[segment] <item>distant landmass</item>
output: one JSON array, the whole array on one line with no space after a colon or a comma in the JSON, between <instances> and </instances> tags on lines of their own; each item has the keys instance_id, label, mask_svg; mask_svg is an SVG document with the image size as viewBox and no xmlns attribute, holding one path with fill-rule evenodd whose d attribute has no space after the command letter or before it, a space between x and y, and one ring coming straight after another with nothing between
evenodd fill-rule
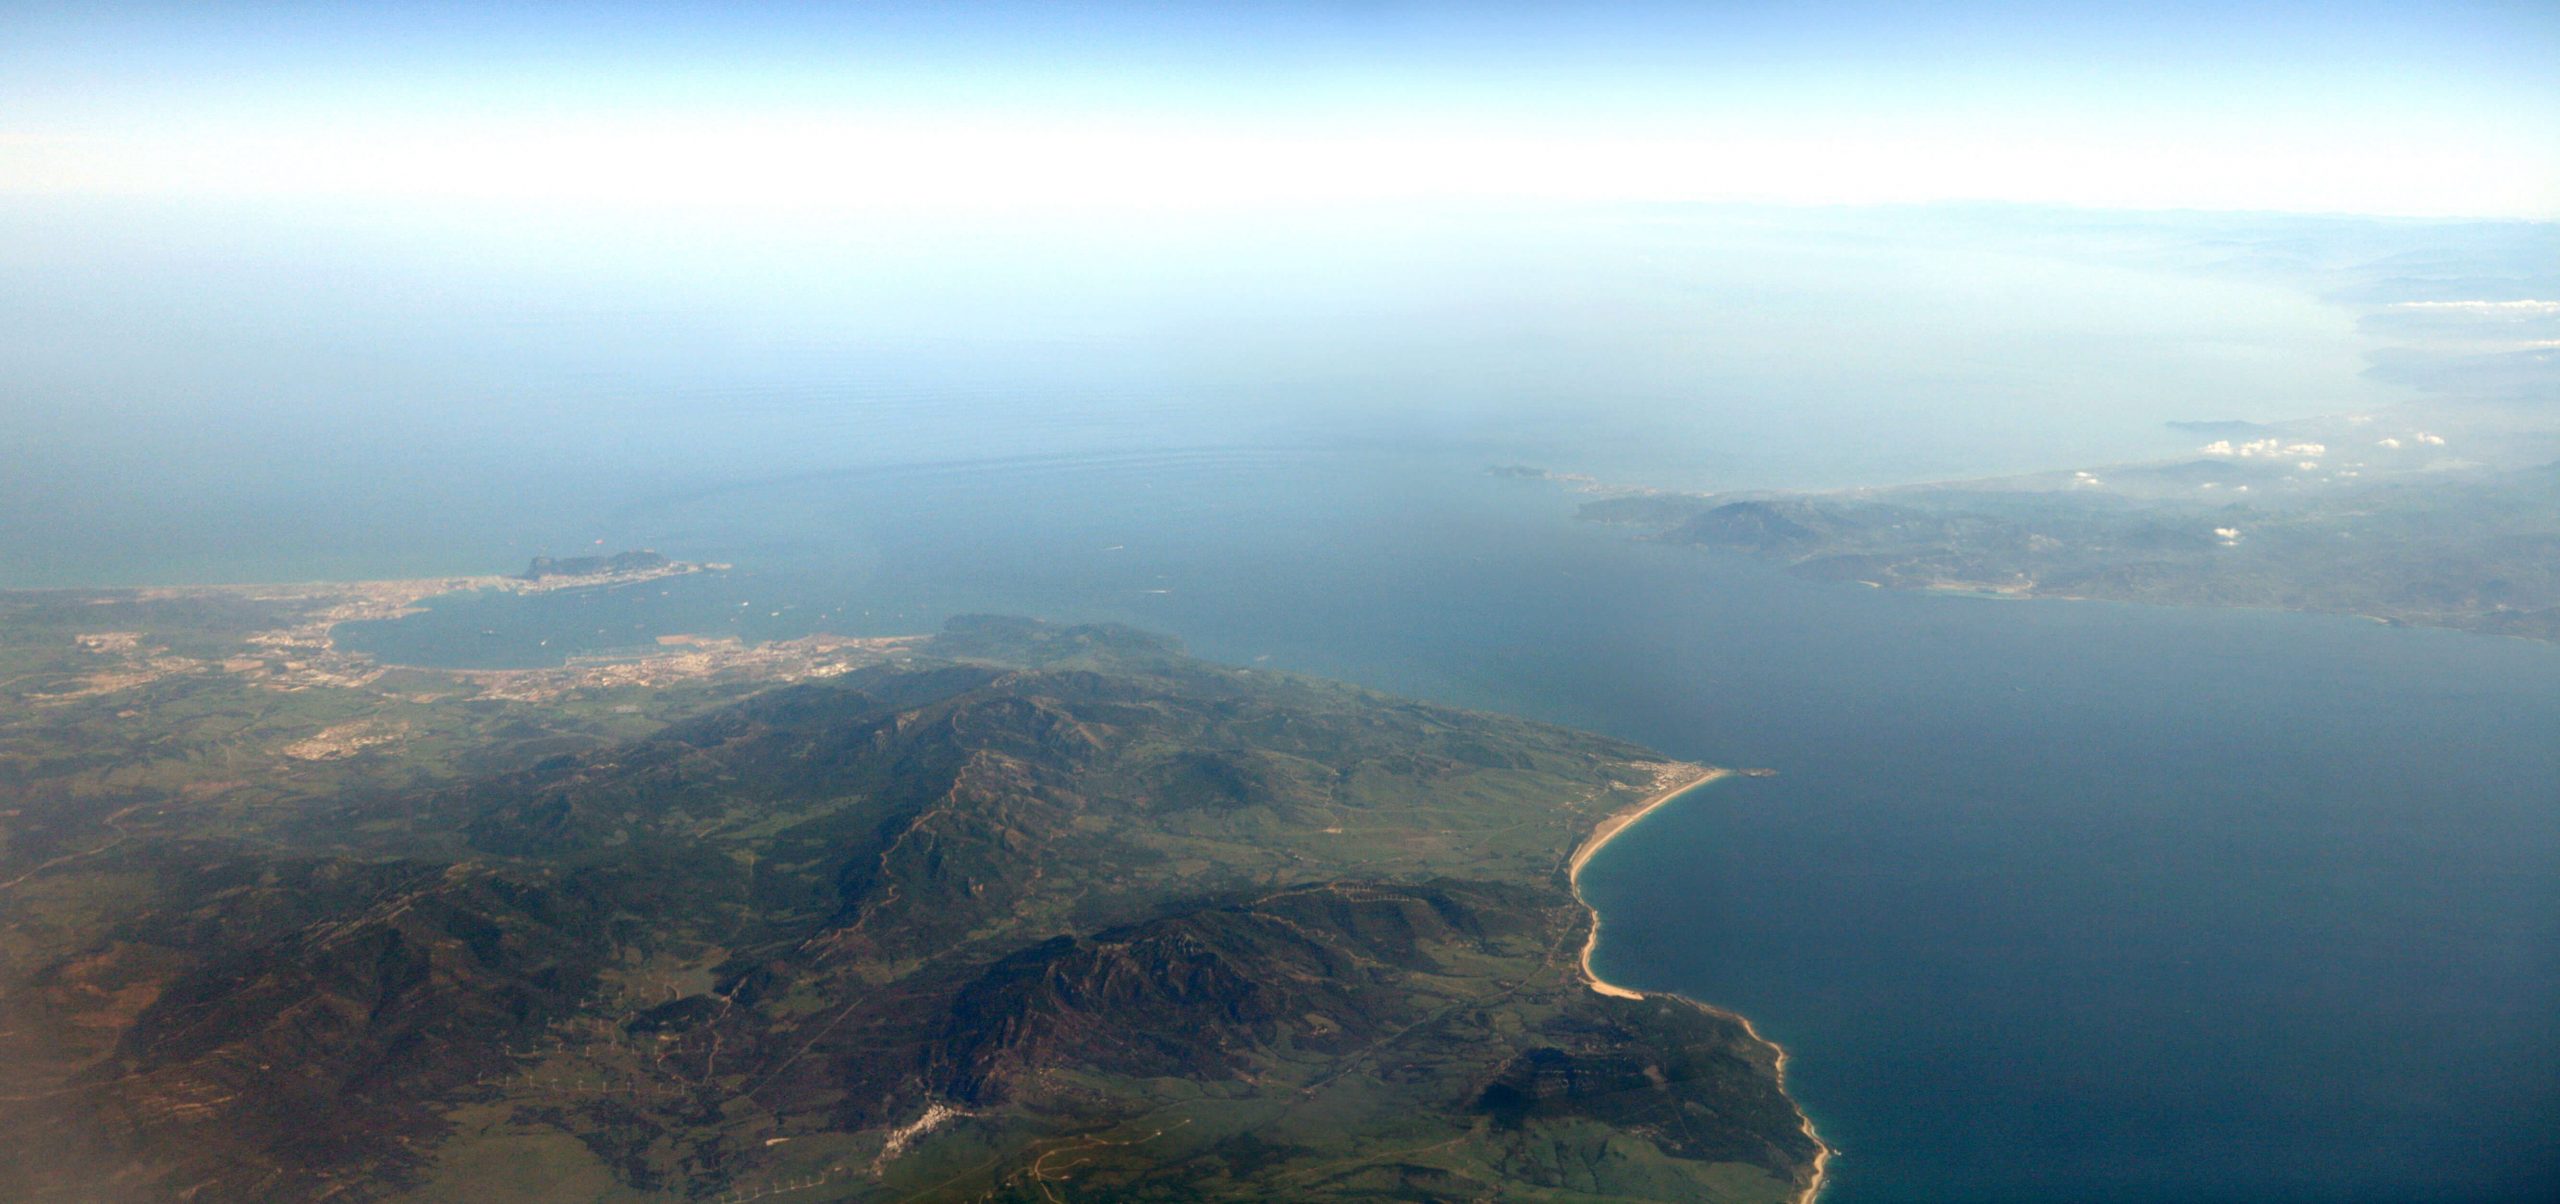
<instances>
[{"instance_id":1,"label":"distant landmass","mask_svg":"<svg viewBox=\"0 0 2560 1204\"><path fill-rule=\"evenodd\" d=\"M639 573L666 568L671 564L668 558L652 550L633 550L606 556L584 556L563 558L536 556L522 575L525 580L536 581L551 577L576 577Z\"/></svg>"},{"instance_id":2,"label":"distant landmass","mask_svg":"<svg viewBox=\"0 0 2560 1204\"><path fill-rule=\"evenodd\" d=\"M1783 1090L1781 1054L1732 1014L1592 983L1580 963L1595 922L1572 888L1575 849L1705 774L1617 740L1186 658L1171 641L1128 630L973 617L928 640L689 643L625 664L451 673L373 665L327 646L328 617L409 605L421 587L392 583L344 590L0 594L1 713L0 984L0 1197L12 1199L750 1199L806 1190L823 1199L1802 1199L1825 1152Z\"/></svg>"},{"instance_id":3,"label":"distant landmass","mask_svg":"<svg viewBox=\"0 0 2560 1204\"><path fill-rule=\"evenodd\" d=\"M2194 458L1981 481L1822 493L1695 494L1606 490L1580 509L1586 519L1635 526L1664 541L1755 556L1809 577L1901 588L1954 590L2022 597L2107 599L2157 604L2260 607L2360 615L2388 621L2560 641L2560 463L2508 468L2461 460L2431 431L2385 432L2360 423L2317 432L2209 422L2182 425L2218 436Z\"/></svg>"}]
</instances>

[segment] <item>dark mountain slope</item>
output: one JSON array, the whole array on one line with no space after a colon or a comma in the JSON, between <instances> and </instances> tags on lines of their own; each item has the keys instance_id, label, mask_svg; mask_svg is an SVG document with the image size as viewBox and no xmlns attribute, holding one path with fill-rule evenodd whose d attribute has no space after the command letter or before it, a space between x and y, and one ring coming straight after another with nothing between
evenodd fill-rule
<instances>
[{"instance_id":1,"label":"dark mountain slope","mask_svg":"<svg viewBox=\"0 0 2560 1204\"><path fill-rule=\"evenodd\" d=\"M1730 1018L1675 1001L1605 997L1587 988L1575 960L1590 923L1561 870L1591 826L1675 771L1633 746L1560 729L1404 702L1325 682L1204 665L1135 633L971 619L934 650L947 658L775 690L647 737L418 797L359 804L363 831L393 824L399 849L453 848L453 858L308 861L257 851L135 919L109 955L158 977L109 1057L37 1097L0 1104L0 1135L63 1125L81 1136L0 1183L18 1196L202 1199L540 1198L544 1182L589 1182L607 1198L764 1191L789 1182L822 1199L1116 1196L1299 1198L1572 1194L1783 1199L1805 1178L1814 1149L1775 1080L1771 1051ZM179 872L143 848L124 863L143 877Z\"/></svg>"}]
</instances>

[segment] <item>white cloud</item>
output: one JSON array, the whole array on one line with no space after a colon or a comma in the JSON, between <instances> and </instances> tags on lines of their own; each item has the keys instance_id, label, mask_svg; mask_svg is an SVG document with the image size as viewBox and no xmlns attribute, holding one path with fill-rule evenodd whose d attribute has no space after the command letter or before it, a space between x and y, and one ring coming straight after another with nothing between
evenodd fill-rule
<instances>
[{"instance_id":1,"label":"white cloud","mask_svg":"<svg viewBox=\"0 0 2560 1204\"><path fill-rule=\"evenodd\" d=\"M2265 438L2235 445L2230 440L2217 440L2198 449L2201 454L2216 456L2235 456L2243 458L2298 458L2324 456L2328 450L2325 444L2314 442L2285 443L2275 438Z\"/></svg>"}]
</instances>

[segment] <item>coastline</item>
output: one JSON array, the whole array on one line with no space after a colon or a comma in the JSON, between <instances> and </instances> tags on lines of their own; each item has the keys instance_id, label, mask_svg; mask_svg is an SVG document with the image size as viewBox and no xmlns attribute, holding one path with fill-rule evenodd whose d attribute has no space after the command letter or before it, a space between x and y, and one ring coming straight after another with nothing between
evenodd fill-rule
<instances>
[{"instance_id":1,"label":"coastline","mask_svg":"<svg viewBox=\"0 0 2560 1204\"><path fill-rule=\"evenodd\" d=\"M1590 963L1601 925L1600 915L1582 896L1579 877L1587 861L1610 842L1657 809L1686 794L1734 774L1733 770L1719 767L1690 765L1670 767L1692 771L1674 784L1662 787L1632 806L1604 818L1572 855L1566 871L1573 895L1591 914L1591 926L1577 961L1585 981L1595 992L1614 997L1642 1000L1647 994L1608 981L1595 974ZM1794 1199L1792 1204L1815 1204L1825 1183L1828 1163L1834 1152L1819 1135L1808 1113L1791 1097L1803 1134L1817 1146L1810 1179ZM1739 1023L1749 1038L1773 1051L1775 1076L1780 1092L1785 1093L1788 1054L1784 1047L1760 1034L1748 1016L1671 993L1672 997Z\"/></svg>"}]
</instances>

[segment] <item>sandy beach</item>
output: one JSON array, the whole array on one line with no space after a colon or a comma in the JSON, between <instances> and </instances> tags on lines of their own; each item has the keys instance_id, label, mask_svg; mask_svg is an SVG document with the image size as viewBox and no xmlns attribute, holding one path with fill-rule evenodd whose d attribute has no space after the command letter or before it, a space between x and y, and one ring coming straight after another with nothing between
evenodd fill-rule
<instances>
[{"instance_id":1,"label":"sandy beach","mask_svg":"<svg viewBox=\"0 0 2560 1204\"><path fill-rule=\"evenodd\" d=\"M1632 806L1604 818L1572 856L1567 869L1576 899L1581 899L1579 876L1588 860L1602 848L1658 808L1691 791L1733 774L1732 770L1711 766L1676 765L1667 767L1654 792ZM1795 1200L1795 1204L1814 1204L1821 1192L1833 1152L1820 1136L1800 1105L1796 1109L1802 1131L1817 1146L1812 1175ZM1590 929L1580 955L1580 969L1591 988L1604 995L1633 999L1645 998L1645 994L1601 979L1591 968L1591 957L1597 942L1601 921L1594 909ZM1694 1006L1737 1021L1751 1039L1771 1049L1774 1057L1774 1073L1781 1091L1785 1089L1788 1054L1783 1047L1761 1035L1747 1016L1675 995Z\"/></svg>"}]
</instances>

